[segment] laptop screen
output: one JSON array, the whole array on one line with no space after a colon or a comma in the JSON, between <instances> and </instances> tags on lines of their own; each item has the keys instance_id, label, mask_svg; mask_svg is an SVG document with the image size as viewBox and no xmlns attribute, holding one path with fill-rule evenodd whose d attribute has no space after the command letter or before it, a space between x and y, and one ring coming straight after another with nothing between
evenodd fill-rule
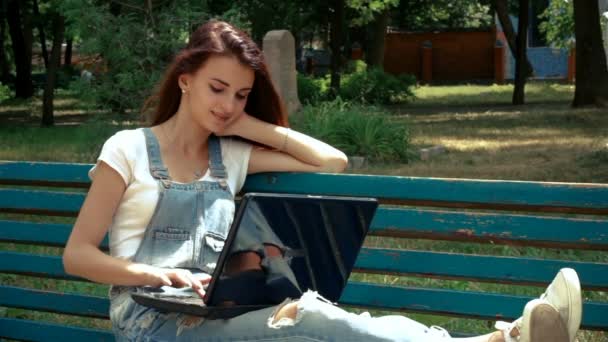
<instances>
[{"instance_id":1,"label":"laptop screen","mask_svg":"<svg viewBox=\"0 0 608 342\"><path fill-rule=\"evenodd\" d=\"M353 267L378 204L375 199L281 194L267 194L249 193L244 196L226 244L227 250L222 252L217 266L221 268L220 276L210 284L208 304L217 305L222 303L222 293L242 293L249 289L254 293L256 281L266 298L258 298L259 302L273 301L270 297L275 296L279 302L286 297L297 297L308 289L317 291L330 301L338 301ZM234 284L249 284L247 288L231 288L231 279L236 280Z\"/></svg>"}]
</instances>

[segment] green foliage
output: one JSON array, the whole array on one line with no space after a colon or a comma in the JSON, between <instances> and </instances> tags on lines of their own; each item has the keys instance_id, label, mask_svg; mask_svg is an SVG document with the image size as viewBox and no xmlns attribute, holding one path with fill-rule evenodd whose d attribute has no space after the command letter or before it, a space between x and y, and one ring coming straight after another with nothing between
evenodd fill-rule
<instances>
[{"instance_id":1,"label":"green foliage","mask_svg":"<svg viewBox=\"0 0 608 342\"><path fill-rule=\"evenodd\" d=\"M229 2L209 1L209 7L212 14L223 13L220 16L228 21L249 32L249 33L256 42L261 43L265 34L270 30L283 29L289 30L296 36L302 36L314 33L319 28L327 24L328 5L323 1L318 0L302 1L268 0L243 0L236 2Z\"/></svg>"},{"instance_id":2,"label":"green foliage","mask_svg":"<svg viewBox=\"0 0 608 342\"><path fill-rule=\"evenodd\" d=\"M367 64L362 60L350 60L347 64L345 68L345 72L347 73L364 72L367 68Z\"/></svg>"},{"instance_id":3,"label":"green foliage","mask_svg":"<svg viewBox=\"0 0 608 342\"><path fill-rule=\"evenodd\" d=\"M373 68L367 69L367 64L363 61L358 60L349 62L345 70L347 72L341 76L341 81L340 90L338 95L344 100L351 101L356 103L380 105L388 104L403 103L412 100L415 96L413 90L416 83L415 77L411 75L403 75L395 76L385 72L378 68ZM329 96L330 80L330 75L319 78L312 78L304 75L298 74L297 78L298 84L298 94L299 98L302 103L314 104L332 98Z\"/></svg>"},{"instance_id":4,"label":"green foliage","mask_svg":"<svg viewBox=\"0 0 608 342\"><path fill-rule=\"evenodd\" d=\"M541 33L545 34L547 41L551 43L555 47L568 49L572 46L574 38L574 17L572 1L559 0L549 1L549 5L543 13L539 17L545 20L538 26Z\"/></svg>"},{"instance_id":5,"label":"green foliage","mask_svg":"<svg viewBox=\"0 0 608 342\"><path fill-rule=\"evenodd\" d=\"M329 91L330 89L331 78L329 74L321 77L312 77L297 73L298 91L298 95L301 102L305 104L315 104L322 101L326 101L330 99Z\"/></svg>"},{"instance_id":6,"label":"green foliage","mask_svg":"<svg viewBox=\"0 0 608 342\"><path fill-rule=\"evenodd\" d=\"M316 79L298 73L297 78L298 96L301 103L306 104L315 104L325 98L326 94L327 85L324 85L324 79L320 78Z\"/></svg>"},{"instance_id":7,"label":"green foliage","mask_svg":"<svg viewBox=\"0 0 608 342\"><path fill-rule=\"evenodd\" d=\"M402 122L396 124L392 121L389 113L377 107L347 104L348 103L338 99L331 102L325 102L315 106L305 106L302 111L293 116L291 122L294 128L328 143L340 149L350 156L363 156L373 161L390 162L407 162L410 155L410 136L407 124Z\"/></svg>"},{"instance_id":8,"label":"green foliage","mask_svg":"<svg viewBox=\"0 0 608 342\"><path fill-rule=\"evenodd\" d=\"M414 97L413 88L416 83L416 79L411 75L401 75L395 76L386 72L376 67L365 70L348 74L342 76L339 95L346 100L350 100L362 103L379 104L388 104L406 102Z\"/></svg>"},{"instance_id":9,"label":"green foliage","mask_svg":"<svg viewBox=\"0 0 608 342\"><path fill-rule=\"evenodd\" d=\"M12 97L12 92L9 86L4 84L0 83L0 102L1 102Z\"/></svg>"},{"instance_id":10,"label":"green foliage","mask_svg":"<svg viewBox=\"0 0 608 342\"><path fill-rule=\"evenodd\" d=\"M400 1L398 7L393 11L392 24L408 31L424 30L476 28L490 28L493 24L493 16L490 11L490 1L486 0L445 0L423 1L418 0L416 1Z\"/></svg>"},{"instance_id":11,"label":"green foliage","mask_svg":"<svg viewBox=\"0 0 608 342\"><path fill-rule=\"evenodd\" d=\"M385 11L392 9L399 5L400 0L346 0L347 7L355 11L356 15L355 17L351 19L351 24L354 26L362 26L367 24L373 21L376 16Z\"/></svg>"},{"instance_id":12,"label":"green foliage","mask_svg":"<svg viewBox=\"0 0 608 342\"><path fill-rule=\"evenodd\" d=\"M205 1L173 1L153 4L139 1L116 2L111 4L90 0L65 0L62 5L62 9L69 21L70 33L80 38L79 54L92 57L99 56L100 61L95 67L101 70L95 73L95 80L89 84L80 81L73 89L77 89L84 98L92 100L98 106L108 108L116 112L123 112L139 108L152 91L166 65L170 62L174 53L185 44L190 31L208 18Z\"/></svg>"}]
</instances>

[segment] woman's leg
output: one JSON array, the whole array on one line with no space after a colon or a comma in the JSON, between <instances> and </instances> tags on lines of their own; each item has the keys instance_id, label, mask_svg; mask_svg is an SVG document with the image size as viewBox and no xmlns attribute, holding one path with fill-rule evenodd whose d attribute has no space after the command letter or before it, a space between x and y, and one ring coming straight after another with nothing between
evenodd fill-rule
<instances>
[{"instance_id":1,"label":"woman's leg","mask_svg":"<svg viewBox=\"0 0 608 342\"><path fill-rule=\"evenodd\" d=\"M332 320L345 320L354 330L359 329L371 335L392 340L417 341L420 337L420 341L441 340L446 340L462 342L509 342L513 341L530 342L569 342L568 333L564 323L561 319L558 311L546 302L539 300L533 300L527 306L520 323L506 330L483 335L465 338L450 338L447 333L443 334L441 330L433 330L435 327L427 328L414 322L403 316L393 316L375 317L345 313L331 314L330 312L342 309L328 307L329 304L318 304L322 309L310 312L303 311L309 314L314 314L322 316L322 318ZM270 325L281 326L281 321L285 327L297 324L298 319L305 319L304 315L298 316L299 302L291 302L279 308L271 321Z\"/></svg>"}]
</instances>

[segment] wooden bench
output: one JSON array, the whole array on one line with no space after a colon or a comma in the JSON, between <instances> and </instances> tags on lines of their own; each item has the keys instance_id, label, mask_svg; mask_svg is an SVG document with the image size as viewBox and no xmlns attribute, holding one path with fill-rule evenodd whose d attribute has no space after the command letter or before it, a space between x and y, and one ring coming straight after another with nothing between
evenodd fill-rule
<instances>
[{"instance_id":1,"label":"wooden bench","mask_svg":"<svg viewBox=\"0 0 608 342\"><path fill-rule=\"evenodd\" d=\"M579 184L448 179L385 176L277 173L251 176L243 191L322 194L377 197L383 203L373 221L371 235L357 261L357 272L352 277L340 301L344 305L370 309L393 310L482 319L488 321L518 318L525 303L533 296L538 296L561 267L573 267L578 271L585 294L583 329L608 331L608 305L605 292L608 288L608 184ZM0 337L22 340L113 340L107 319L109 303L105 295L106 287L67 276L62 268L61 253L89 184L87 172L92 165L30 162L0 162L0 280ZM102 319L82 323L80 316ZM488 283L518 285L488 285Z\"/></svg>"}]
</instances>

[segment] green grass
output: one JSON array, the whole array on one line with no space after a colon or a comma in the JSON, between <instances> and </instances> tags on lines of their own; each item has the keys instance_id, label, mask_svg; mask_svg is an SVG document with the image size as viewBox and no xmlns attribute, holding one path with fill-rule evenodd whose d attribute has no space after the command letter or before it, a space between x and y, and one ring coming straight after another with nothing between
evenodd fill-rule
<instances>
[{"instance_id":1,"label":"green grass","mask_svg":"<svg viewBox=\"0 0 608 342\"><path fill-rule=\"evenodd\" d=\"M422 87L417 89L418 100L412 105L391 107L396 124L403 120L409 125L414 152L424 147L442 145L447 151L426 161L419 160L406 164L376 164L357 172L410 176L459 178L526 180L568 182L587 182L608 183L608 116L604 109L574 109L569 105L573 95L569 85L534 83L527 87L529 105L517 106L509 105L512 86L464 86Z\"/></svg>"},{"instance_id":2,"label":"green grass","mask_svg":"<svg viewBox=\"0 0 608 342\"><path fill-rule=\"evenodd\" d=\"M452 106L469 106L482 105L486 106L501 105L509 105L511 101L513 89L513 84L496 85L482 85L437 86L421 86L416 89L415 94L414 106L440 107L445 106L447 110ZM530 82L526 85L525 92L526 103L530 104L562 102L571 100L574 93L574 85L542 82Z\"/></svg>"},{"instance_id":3,"label":"green grass","mask_svg":"<svg viewBox=\"0 0 608 342\"><path fill-rule=\"evenodd\" d=\"M588 182L608 183L608 117L603 110L590 109L574 110L568 106L574 92L570 85L542 83L530 83L526 88L527 105L510 107L512 85L496 86L480 86L476 85L420 87L416 89L417 100L408 105L388 107L394 114L393 119L396 125L403 120L409 122L412 142L417 148L442 144L448 152L427 161L415 160L406 164L375 164L356 172L414 176ZM64 92L59 94L58 126L53 128L39 128L39 107L39 98L32 101L5 101L0 104L0 160L36 160L93 163L104 141L115 131L135 126L134 118L84 112L85 106ZM370 237L365 244L370 246L491 255L585 261L607 263L608 256L605 252L516 247L500 245ZM381 275L355 273L352 279L379 283L494 292L537 296L543 288L531 286L517 286L466 281L429 279L424 277ZM4 284L105 296L108 286L89 283L0 274L0 282ZM428 325L439 325L451 331L482 333L493 331L493 321L467 319L411 313L404 314ZM17 309L0 308L0 316L22 317L67 323L83 326L109 327L108 321L84 319L71 316L29 312ZM28 246L4 243L1 250L60 255L62 248ZM70 223L74 218L55 218L3 214L0 219L25 219ZM578 336L579 341L608 341L607 333L582 331ZM585 298L607 303L608 295L601 291L585 292ZM374 314L390 313L375 310Z\"/></svg>"}]
</instances>

